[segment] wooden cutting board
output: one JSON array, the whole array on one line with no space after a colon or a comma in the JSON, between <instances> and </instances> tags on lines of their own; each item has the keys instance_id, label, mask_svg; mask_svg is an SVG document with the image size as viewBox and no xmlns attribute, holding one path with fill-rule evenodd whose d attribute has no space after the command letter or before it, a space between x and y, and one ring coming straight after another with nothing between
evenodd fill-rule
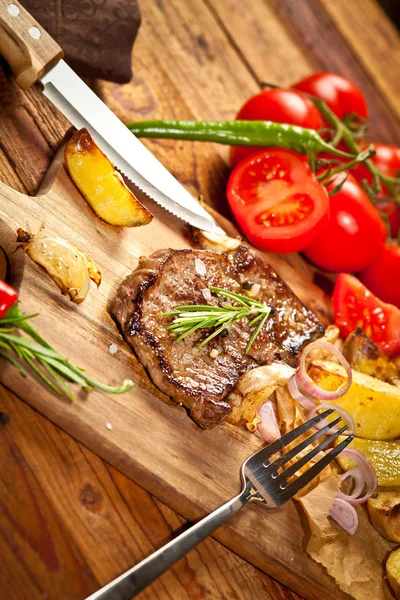
<instances>
[{"instance_id":1,"label":"wooden cutting board","mask_svg":"<svg viewBox=\"0 0 400 600\"><path fill-rule=\"evenodd\" d=\"M137 264L138 258L164 247L182 248L192 244L185 225L156 206L148 206L156 216L150 225L136 229L120 229L107 225L96 217L65 173L59 153L37 197L28 197L0 184L0 218L15 230L20 227L35 233L43 222L51 232L67 239L88 253L101 269L103 280L99 290L91 289L84 303L77 306L61 295L56 285L42 270L27 259L20 296L24 313L39 313L33 324L49 343L99 380L117 385L127 377L135 381L133 391L123 395L106 395L97 391L87 395L76 388L75 403L61 399L34 377L24 378L8 363L0 363L1 381L19 396L112 464L187 518L196 519L211 511L238 492L240 466L246 457L260 447L261 439L242 428L224 425L209 431L201 431L187 416L184 410L168 401L152 384L122 339L108 311L119 283ZM304 534L297 508L293 502L277 510L270 511L260 506L249 506L216 533L215 537L246 559L308 599L339 600L346 597L319 565L310 559L303 550ZM329 312L322 292L311 283L312 275L298 257L283 258L273 254L270 262L303 299ZM112 342L118 345L118 354L111 355L108 348ZM112 430L105 426L111 422Z\"/></svg>"}]
</instances>

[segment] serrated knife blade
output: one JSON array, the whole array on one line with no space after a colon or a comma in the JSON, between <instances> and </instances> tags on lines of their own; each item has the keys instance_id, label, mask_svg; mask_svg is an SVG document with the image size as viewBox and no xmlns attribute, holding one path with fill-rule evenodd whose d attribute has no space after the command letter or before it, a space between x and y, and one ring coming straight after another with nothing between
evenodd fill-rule
<instances>
[{"instance_id":1,"label":"serrated knife blade","mask_svg":"<svg viewBox=\"0 0 400 600\"><path fill-rule=\"evenodd\" d=\"M76 74L64 61L60 61L40 79L44 87L44 94L66 117L77 129L87 128L100 148L118 169L140 190L165 209L196 228L215 233L224 233L211 216L160 162L127 128L120 120L102 101Z\"/></svg>"}]
</instances>

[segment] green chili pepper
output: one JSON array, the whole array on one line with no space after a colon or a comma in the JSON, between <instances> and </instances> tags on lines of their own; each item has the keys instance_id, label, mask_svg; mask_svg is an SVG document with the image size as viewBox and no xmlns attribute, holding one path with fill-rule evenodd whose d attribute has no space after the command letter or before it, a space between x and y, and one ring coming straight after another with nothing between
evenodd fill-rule
<instances>
[{"instance_id":1,"label":"green chili pepper","mask_svg":"<svg viewBox=\"0 0 400 600\"><path fill-rule=\"evenodd\" d=\"M231 121L188 121L176 120L172 121L158 120L152 121L133 122L127 125L131 132L139 137L180 139L185 140L214 142L232 145L245 146L276 147L286 148L301 153L313 153L328 152L335 156L352 157L352 155L339 150L323 140L316 131L296 126L266 121L247 121L243 120Z\"/></svg>"}]
</instances>

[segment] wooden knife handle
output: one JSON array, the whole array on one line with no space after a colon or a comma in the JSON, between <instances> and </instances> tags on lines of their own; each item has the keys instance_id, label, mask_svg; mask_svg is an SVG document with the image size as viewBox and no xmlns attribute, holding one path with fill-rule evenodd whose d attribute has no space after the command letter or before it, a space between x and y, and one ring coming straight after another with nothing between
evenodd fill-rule
<instances>
[{"instance_id":1,"label":"wooden knife handle","mask_svg":"<svg viewBox=\"0 0 400 600\"><path fill-rule=\"evenodd\" d=\"M63 52L59 46L16 0L0 0L0 53L6 60L10 66L16 81L19 86L24 89L32 85L50 68L62 58Z\"/></svg>"}]
</instances>

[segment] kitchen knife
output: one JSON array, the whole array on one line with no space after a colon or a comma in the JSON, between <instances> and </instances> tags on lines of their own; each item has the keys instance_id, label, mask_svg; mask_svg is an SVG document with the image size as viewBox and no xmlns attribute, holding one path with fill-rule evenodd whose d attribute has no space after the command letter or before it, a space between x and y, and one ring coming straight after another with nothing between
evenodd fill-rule
<instances>
[{"instance_id":1,"label":"kitchen knife","mask_svg":"<svg viewBox=\"0 0 400 600\"><path fill-rule=\"evenodd\" d=\"M140 190L168 211L197 228L210 232L224 233L211 216L128 129L62 59L63 53L59 46L16 0L0 0L0 53L10 65L17 84L24 89L40 81L44 88L43 92L77 129L87 128L100 148L120 171Z\"/></svg>"}]
</instances>

